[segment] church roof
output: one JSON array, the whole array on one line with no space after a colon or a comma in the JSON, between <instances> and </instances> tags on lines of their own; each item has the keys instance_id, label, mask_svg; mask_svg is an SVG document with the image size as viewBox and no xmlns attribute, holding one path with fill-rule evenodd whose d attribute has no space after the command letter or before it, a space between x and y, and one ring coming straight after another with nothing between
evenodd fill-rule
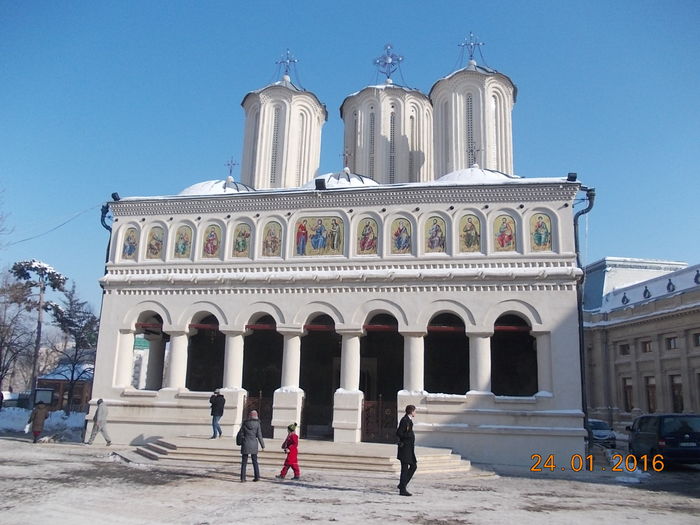
<instances>
[{"instance_id":1,"label":"church roof","mask_svg":"<svg viewBox=\"0 0 700 525\"><path fill-rule=\"evenodd\" d=\"M178 195L181 196L208 195L242 193L255 191L255 189L245 184L236 181L230 176L225 180L211 180L197 183L182 190Z\"/></svg>"},{"instance_id":2,"label":"church roof","mask_svg":"<svg viewBox=\"0 0 700 525\"><path fill-rule=\"evenodd\" d=\"M481 168L475 163L472 167L455 171L447 174L437 179L438 182L461 184L497 184L510 181L524 179L519 176L507 174L497 171Z\"/></svg>"},{"instance_id":3,"label":"church roof","mask_svg":"<svg viewBox=\"0 0 700 525\"><path fill-rule=\"evenodd\" d=\"M279 87L285 88L300 94L307 94L314 98L317 103L323 108L326 121L328 118L328 112L326 107L313 92L298 87L292 82L290 77L285 74L282 79L257 90L252 91L246 94L241 102L241 106L245 106L246 99L252 95L258 95L267 90L272 88Z\"/></svg>"},{"instance_id":4,"label":"church roof","mask_svg":"<svg viewBox=\"0 0 700 525\"><path fill-rule=\"evenodd\" d=\"M495 75L505 78L513 87L513 101L516 102L518 90L514 82L506 75L497 71L497 70L484 66L478 65L475 60L470 60L466 67L453 72L434 83L430 90L429 94L431 94L437 85L441 82L451 78L463 72L470 71L487 75Z\"/></svg>"},{"instance_id":5,"label":"church roof","mask_svg":"<svg viewBox=\"0 0 700 525\"><path fill-rule=\"evenodd\" d=\"M380 185L375 180L365 176L351 173L349 168L345 167L341 172L324 174L317 177L300 187L303 189L315 189L317 180L324 180L326 189L341 188L356 188L376 186Z\"/></svg>"},{"instance_id":6,"label":"church roof","mask_svg":"<svg viewBox=\"0 0 700 525\"><path fill-rule=\"evenodd\" d=\"M428 100L430 99L426 94L419 90L414 88L410 88L405 86L398 85L391 82L386 82L388 83L382 84L367 86L359 91L352 93L345 97L343 101L340 106L340 111L341 119L343 116L343 108L345 104L349 99L358 95L366 90L370 89L383 90L393 89L397 89L423 97Z\"/></svg>"}]
</instances>

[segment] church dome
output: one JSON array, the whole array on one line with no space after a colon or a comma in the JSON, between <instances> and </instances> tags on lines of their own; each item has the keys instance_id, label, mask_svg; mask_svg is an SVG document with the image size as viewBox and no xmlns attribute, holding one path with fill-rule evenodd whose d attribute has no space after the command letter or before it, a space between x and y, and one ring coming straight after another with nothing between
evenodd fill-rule
<instances>
[{"instance_id":1,"label":"church dome","mask_svg":"<svg viewBox=\"0 0 700 525\"><path fill-rule=\"evenodd\" d=\"M236 181L229 175L226 180L211 180L198 183L188 187L181 191L178 195L183 196L208 195L218 195L225 194L242 193L255 191L255 189L245 184Z\"/></svg>"},{"instance_id":2,"label":"church dome","mask_svg":"<svg viewBox=\"0 0 700 525\"><path fill-rule=\"evenodd\" d=\"M438 182L457 184L495 184L502 183L507 181L521 179L521 177L513 175L509 175L498 171L480 168L477 163L470 168L457 170L447 174L437 179Z\"/></svg>"},{"instance_id":3,"label":"church dome","mask_svg":"<svg viewBox=\"0 0 700 525\"><path fill-rule=\"evenodd\" d=\"M349 168L345 167L341 172L325 174L319 176L300 187L307 189L316 189L316 181L325 181L325 185L326 189L343 188L354 188L378 186L379 184L374 180L365 176L351 173Z\"/></svg>"}]
</instances>

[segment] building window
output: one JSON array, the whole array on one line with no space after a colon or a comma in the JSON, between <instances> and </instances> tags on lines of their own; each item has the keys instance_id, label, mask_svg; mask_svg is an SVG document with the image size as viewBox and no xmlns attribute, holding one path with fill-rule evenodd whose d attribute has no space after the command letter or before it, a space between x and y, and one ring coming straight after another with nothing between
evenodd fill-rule
<instances>
[{"instance_id":1,"label":"building window","mask_svg":"<svg viewBox=\"0 0 700 525\"><path fill-rule=\"evenodd\" d=\"M396 143L395 131L396 125L396 114L393 110L390 115L389 145L389 183L392 184L396 182L395 177Z\"/></svg>"},{"instance_id":2,"label":"building window","mask_svg":"<svg viewBox=\"0 0 700 525\"><path fill-rule=\"evenodd\" d=\"M656 412L656 392L655 377L650 376L644 378L645 382L645 388L647 407L647 412L652 413Z\"/></svg>"},{"instance_id":3,"label":"building window","mask_svg":"<svg viewBox=\"0 0 700 525\"><path fill-rule=\"evenodd\" d=\"M678 349L678 339L675 335L670 337L665 338L665 348L668 350L673 350Z\"/></svg>"},{"instance_id":4,"label":"building window","mask_svg":"<svg viewBox=\"0 0 700 525\"><path fill-rule=\"evenodd\" d=\"M644 353L651 353L652 351L652 342L650 341L642 341L641 344L641 352Z\"/></svg>"},{"instance_id":5,"label":"building window","mask_svg":"<svg viewBox=\"0 0 700 525\"><path fill-rule=\"evenodd\" d=\"M633 386L631 378L623 378L623 404L625 412L630 412L633 407Z\"/></svg>"},{"instance_id":6,"label":"building window","mask_svg":"<svg viewBox=\"0 0 700 525\"><path fill-rule=\"evenodd\" d=\"M467 94L466 109L466 124L465 128L466 132L466 139L468 163L467 168L471 167L476 161L476 156L474 135L473 116L473 97L471 93Z\"/></svg>"},{"instance_id":7,"label":"building window","mask_svg":"<svg viewBox=\"0 0 700 525\"><path fill-rule=\"evenodd\" d=\"M630 345L626 343L622 343L618 345L619 354L623 356L627 356L630 355Z\"/></svg>"},{"instance_id":8,"label":"building window","mask_svg":"<svg viewBox=\"0 0 700 525\"><path fill-rule=\"evenodd\" d=\"M368 174L370 178L375 179L375 167L374 163L375 157L375 115L372 111L369 116L369 172Z\"/></svg>"},{"instance_id":9,"label":"building window","mask_svg":"<svg viewBox=\"0 0 700 525\"><path fill-rule=\"evenodd\" d=\"M683 402L682 381L680 375L671 375L670 377L671 387L672 407L673 413L682 413L684 407Z\"/></svg>"},{"instance_id":10,"label":"building window","mask_svg":"<svg viewBox=\"0 0 700 525\"><path fill-rule=\"evenodd\" d=\"M498 396L532 396L538 391L537 374L537 352L535 344L535 338L530 335L531 328L525 320L514 314L504 314L497 319L494 326L494 333L491 338L492 392Z\"/></svg>"},{"instance_id":11,"label":"building window","mask_svg":"<svg viewBox=\"0 0 700 525\"><path fill-rule=\"evenodd\" d=\"M274 110L273 125L272 148L271 158L270 181L270 186L275 187L277 180L278 159L279 153L280 118L280 108L276 106Z\"/></svg>"},{"instance_id":12,"label":"building window","mask_svg":"<svg viewBox=\"0 0 700 525\"><path fill-rule=\"evenodd\" d=\"M694 333L692 336L693 346L696 347L700 347L700 333Z\"/></svg>"}]
</instances>

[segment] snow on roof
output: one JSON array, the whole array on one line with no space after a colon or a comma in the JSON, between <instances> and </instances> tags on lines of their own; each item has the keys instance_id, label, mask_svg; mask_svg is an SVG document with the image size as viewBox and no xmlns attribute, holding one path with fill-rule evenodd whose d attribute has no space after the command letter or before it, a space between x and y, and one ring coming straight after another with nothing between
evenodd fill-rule
<instances>
[{"instance_id":1,"label":"snow on roof","mask_svg":"<svg viewBox=\"0 0 700 525\"><path fill-rule=\"evenodd\" d=\"M478 164L474 164L472 167L455 171L447 174L437 179L437 182L445 182L463 184L490 184L508 182L513 180L522 179L522 177L514 175L510 175L497 171L479 168Z\"/></svg>"},{"instance_id":2,"label":"snow on roof","mask_svg":"<svg viewBox=\"0 0 700 525\"><path fill-rule=\"evenodd\" d=\"M600 312L608 312L621 308L630 307L653 301L665 296L670 296L690 290L700 288L700 263L686 268L631 285L613 290L604 296Z\"/></svg>"},{"instance_id":3,"label":"snow on roof","mask_svg":"<svg viewBox=\"0 0 700 525\"><path fill-rule=\"evenodd\" d=\"M341 188L357 188L377 186L380 185L374 180L365 176L351 173L349 168L345 167L341 172L324 174L316 177L302 186L301 189L316 189L316 180L325 180L326 189Z\"/></svg>"},{"instance_id":4,"label":"snow on roof","mask_svg":"<svg viewBox=\"0 0 700 525\"><path fill-rule=\"evenodd\" d=\"M280 87L285 88L300 94L307 94L314 98L319 105L323 108L326 121L328 117L328 112L326 107L313 92L304 89L296 86L291 80L289 76L285 74L282 79L257 90L254 90L246 94L240 104L244 106L247 98L252 95L259 95L264 91L271 88Z\"/></svg>"},{"instance_id":5,"label":"snow on roof","mask_svg":"<svg viewBox=\"0 0 700 525\"><path fill-rule=\"evenodd\" d=\"M465 68L460 69L453 72L435 82L435 83L431 88L429 93L431 94L437 85L441 82L451 78L462 72L470 71L480 73L486 75L497 75L506 79L513 87L513 100L517 100L517 87L510 77L496 70L489 67L478 65L476 61L472 59Z\"/></svg>"},{"instance_id":6,"label":"snow on roof","mask_svg":"<svg viewBox=\"0 0 700 525\"><path fill-rule=\"evenodd\" d=\"M40 376L39 379L52 380L69 380L71 377L71 366L67 364L59 365L50 373ZM94 372L94 364L83 363L75 366L72 374L74 379L78 379L82 381L92 381Z\"/></svg>"},{"instance_id":7,"label":"snow on roof","mask_svg":"<svg viewBox=\"0 0 700 525\"><path fill-rule=\"evenodd\" d=\"M211 180L198 183L186 188L178 194L179 196L202 195L210 195L227 194L256 191L255 189L242 183L234 181L235 180L229 175L226 180Z\"/></svg>"}]
</instances>

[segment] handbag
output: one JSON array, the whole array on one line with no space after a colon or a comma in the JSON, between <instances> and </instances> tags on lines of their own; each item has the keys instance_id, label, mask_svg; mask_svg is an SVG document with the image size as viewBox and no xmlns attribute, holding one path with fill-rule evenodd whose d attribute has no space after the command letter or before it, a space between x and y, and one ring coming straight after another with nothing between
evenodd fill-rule
<instances>
[{"instance_id":1,"label":"handbag","mask_svg":"<svg viewBox=\"0 0 700 525\"><path fill-rule=\"evenodd\" d=\"M24 428L24 433L28 434L30 432L31 428L31 423L27 423Z\"/></svg>"},{"instance_id":2,"label":"handbag","mask_svg":"<svg viewBox=\"0 0 700 525\"><path fill-rule=\"evenodd\" d=\"M242 429L239 431L236 436L236 445L241 446L243 442L243 438Z\"/></svg>"}]
</instances>

